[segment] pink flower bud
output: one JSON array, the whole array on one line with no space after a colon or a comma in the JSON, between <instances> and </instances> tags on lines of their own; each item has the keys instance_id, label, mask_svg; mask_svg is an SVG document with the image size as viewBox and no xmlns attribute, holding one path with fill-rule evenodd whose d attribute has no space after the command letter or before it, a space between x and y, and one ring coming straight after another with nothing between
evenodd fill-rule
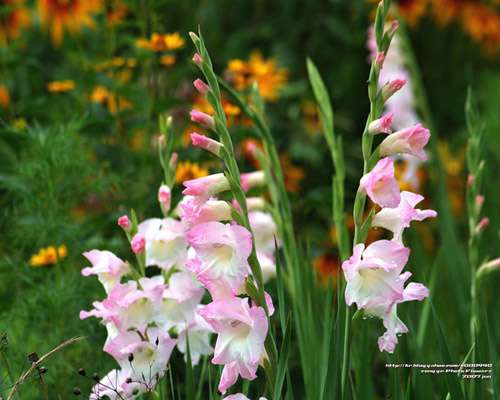
<instances>
[{"instance_id":1,"label":"pink flower bud","mask_svg":"<svg viewBox=\"0 0 500 400\"><path fill-rule=\"evenodd\" d=\"M475 233L477 234L483 231L489 225L489 221L490 222L488 217L483 217L477 225L475 229Z\"/></svg>"},{"instance_id":2,"label":"pink flower bud","mask_svg":"<svg viewBox=\"0 0 500 400\"><path fill-rule=\"evenodd\" d=\"M389 30L389 33L392 37L395 34L399 27L399 22L397 20L393 20L391 23Z\"/></svg>"},{"instance_id":3,"label":"pink flower bud","mask_svg":"<svg viewBox=\"0 0 500 400\"><path fill-rule=\"evenodd\" d=\"M138 233L132 238L131 242L131 246L132 250L135 254L139 254L142 253L145 247L145 238L143 234L139 233Z\"/></svg>"},{"instance_id":4,"label":"pink flower bud","mask_svg":"<svg viewBox=\"0 0 500 400\"><path fill-rule=\"evenodd\" d=\"M192 60L195 64L200 65L203 63L203 58L197 53L195 53L192 58Z\"/></svg>"},{"instance_id":5,"label":"pink flower bud","mask_svg":"<svg viewBox=\"0 0 500 400\"><path fill-rule=\"evenodd\" d=\"M200 196L208 198L220 192L224 191L229 190L230 187L229 182L223 173L218 173L195 179L182 182L186 189L182 193L186 195Z\"/></svg>"},{"instance_id":6,"label":"pink flower bud","mask_svg":"<svg viewBox=\"0 0 500 400\"><path fill-rule=\"evenodd\" d=\"M217 156L220 156L220 151L223 146L221 143L208 137L204 135L201 135L195 132L191 132L191 140L193 146L201 148L210 152Z\"/></svg>"},{"instance_id":7,"label":"pink flower bud","mask_svg":"<svg viewBox=\"0 0 500 400\"><path fill-rule=\"evenodd\" d=\"M373 121L369 124L368 131L371 134L383 133L387 133L388 134L392 132L391 129L392 124L394 116L394 114L392 113L388 113L380 118Z\"/></svg>"},{"instance_id":8,"label":"pink flower bud","mask_svg":"<svg viewBox=\"0 0 500 400\"><path fill-rule=\"evenodd\" d=\"M158 200L161 206L163 212L166 213L170 210L171 202L171 192L170 188L166 185L161 185L158 192Z\"/></svg>"},{"instance_id":9,"label":"pink flower bud","mask_svg":"<svg viewBox=\"0 0 500 400\"><path fill-rule=\"evenodd\" d=\"M471 174L469 174L467 178L467 185L468 187L472 187L473 183L474 185L475 180L475 176Z\"/></svg>"},{"instance_id":10,"label":"pink flower bud","mask_svg":"<svg viewBox=\"0 0 500 400\"><path fill-rule=\"evenodd\" d=\"M241 185L244 190L247 191L254 187L263 186L265 183L265 173L262 171L256 171L254 172L241 174L240 177Z\"/></svg>"},{"instance_id":11,"label":"pink flower bud","mask_svg":"<svg viewBox=\"0 0 500 400\"><path fill-rule=\"evenodd\" d=\"M398 91L405 85L407 81L404 79L395 79L385 84L382 88L382 96L384 103L394 94Z\"/></svg>"},{"instance_id":12,"label":"pink flower bud","mask_svg":"<svg viewBox=\"0 0 500 400\"><path fill-rule=\"evenodd\" d=\"M427 157L423 149L428 142L430 137L430 133L428 129L424 128L421 124L417 123L417 124L394 133L385 138L380 145L380 156L388 156L400 153L412 154L422 160L426 160Z\"/></svg>"},{"instance_id":13,"label":"pink flower bud","mask_svg":"<svg viewBox=\"0 0 500 400\"><path fill-rule=\"evenodd\" d=\"M478 208L480 209L482 206L484 202L485 198L483 195L477 195L475 199L475 203Z\"/></svg>"},{"instance_id":14,"label":"pink flower bud","mask_svg":"<svg viewBox=\"0 0 500 400\"><path fill-rule=\"evenodd\" d=\"M197 110L192 110L190 113L191 120L194 122L198 123L206 128L214 130L215 128L215 123L213 117L207 114Z\"/></svg>"},{"instance_id":15,"label":"pink flower bud","mask_svg":"<svg viewBox=\"0 0 500 400\"><path fill-rule=\"evenodd\" d=\"M193 84L195 88L199 93L203 95L207 93L209 90L210 89L208 85L200 79L196 79L193 83Z\"/></svg>"},{"instance_id":16,"label":"pink flower bud","mask_svg":"<svg viewBox=\"0 0 500 400\"><path fill-rule=\"evenodd\" d=\"M383 64L385 59L385 55L384 52L377 52L376 56L375 57L375 64L378 70L382 69Z\"/></svg>"},{"instance_id":17,"label":"pink flower bud","mask_svg":"<svg viewBox=\"0 0 500 400\"><path fill-rule=\"evenodd\" d=\"M175 168L177 164L178 159L178 155L175 151L174 153L172 153L169 163L169 165L171 168Z\"/></svg>"},{"instance_id":18,"label":"pink flower bud","mask_svg":"<svg viewBox=\"0 0 500 400\"><path fill-rule=\"evenodd\" d=\"M120 227L126 231L129 231L131 227L131 222L128 216L126 215L122 215L124 216L119 217L117 222Z\"/></svg>"}]
</instances>

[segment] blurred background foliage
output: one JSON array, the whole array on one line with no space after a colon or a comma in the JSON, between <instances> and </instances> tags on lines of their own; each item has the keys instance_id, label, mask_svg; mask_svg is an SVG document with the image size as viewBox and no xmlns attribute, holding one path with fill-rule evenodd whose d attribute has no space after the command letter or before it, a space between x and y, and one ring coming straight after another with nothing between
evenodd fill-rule
<instances>
[{"instance_id":1,"label":"blurred background foliage","mask_svg":"<svg viewBox=\"0 0 500 400\"><path fill-rule=\"evenodd\" d=\"M27 364L26 354L32 351L43 353L70 337L84 334L90 338L51 361L45 380L59 398L67 398L74 382L87 388L92 382L80 383L74 371L82 365L104 372L111 360L99 350L106 333L97 324L79 321L77 313L102 295L98 282L81 278L82 251L93 247L110 249L125 259L130 256L126 241L115 223L118 216L134 207L141 218L159 213L155 191L161 180L156 148L158 115L166 113L173 115L179 161L176 182L210 173L213 164L199 150L188 148L189 111L193 106L205 110L207 106L191 86L196 73L190 61L192 50L186 33L201 27L216 68L235 88L244 91L256 80L266 101L267 115L280 151L300 237L309 243L319 277L338 274L338 261L331 221L330 189L332 168L307 79L305 57L313 58L330 89L335 112L337 131L343 136L348 166L348 196L353 196L361 171L359 140L369 106L365 88L368 71L367 29L373 16L374 1L350 0L203 0L128 0L1 0L0 7L0 330L7 333L9 343L3 350L12 362L14 376ZM415 248L412 261L426 283L433 269L465 250L466 230L464 200L466 127L463 110L468 85L474 89L486 127L484 151L487 167L485 214L490 216L490 225L482 243L483 258L497 256L500 224L499 203L500 123L500 1L400 0L398 11L407 25L434 121L433 137L447 177L447 189L461 249L452 249L436 258L435 250L441 239L431 221L412 236ZM243 170L250 171L258 166L246 150L254 133L238 108L227 101L226 108ZM455 281L449 268L438 278L436 308L442 311L446 329L461 329L461 314L446 313L448 290L467 298L466 281L451 289L444 276ZM488 310L494 310L495 279L485 293ZM423 189L434 172L423 166L417 176ZM35 398L39 385L25 387L28 398ZM434 193L427 188L428 202L434 204ZM1 370L0 391L8 380Z\"/></svg>"}]
</instances>

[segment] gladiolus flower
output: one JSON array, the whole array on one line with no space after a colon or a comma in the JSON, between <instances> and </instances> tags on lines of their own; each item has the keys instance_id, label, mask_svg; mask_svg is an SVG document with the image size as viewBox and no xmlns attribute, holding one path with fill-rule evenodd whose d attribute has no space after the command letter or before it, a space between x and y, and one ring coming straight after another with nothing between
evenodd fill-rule
<instances>
[{"instance_id":1,"label":"gladiolus flower","mask_svg":"<svg viewBox=\"0 0 500 400\"><path fill-rule=\"evenodd\" d=\"M230 395L224 398L223 400L250 400L250 399L241 393L235 393L237 394ZM266 398L262 397L260 397L259 400L267 400Z\"/></svg>"},{"instance_id":2,"label":"gladiolus flower","mask_svg":"<svg viewBox=\"0 0 500 400\"><path fill-rule=\"evenodd\" d=\"M185 239L185 226L179 221L169 218L163 219L154 218L143 221L138 227L140 234L142 234L145 240L145 244L146 266L157 266L164 269L169 269L175 265L182 265L186 259L187 251L187 243Z\"/></svg>"},{"instance_id":3,"label":"gladiolus flower","mask_svg":"<svg viewBox=\"0 0 500 400\"><path fill-rule=\"evenodd\" d=\"M196 110L192 110L190 113L191 121L198 123L204 127L213 130L215 129L215 122L212 116L209 115L203 112Z\"/></svg>"},{"instance_id":4,"label":"gladiolus flower","mask_svg":"<svg viewBox=\"0 0 500 400\"><path fill-rule=\"evenodd\" d=\"M161 185L158 192L158 200L162 209L163 212L167 214L170 209L171 203L171 192L170 188L166 185Z\"/></svg>"},{"instance_id":5,"label":"gladiolus flower","mask_svg":"<svg viewBox=\"0 0 500 400\"><path fill-rule=\"evenodd\" d=\"M383 207L397 207L400 201L399 185L394 176L394 167L393 162L388 156L378 161L373 170L362 177L360 181L360 189L364 191L373 202Z\"/></svg>"},{"instance_id":6,"label":"gladiolus flower","mask_svg":"<svg viewBox=\"0 0 500 400\"><path fill-rule=\"evenodd\" d=\"M239 375L246 379L251 380L255 379L259 362L264 354L264 344L268 329L267 317L263 308L249 305L248 299L234 297L213 302L202 308L199 313L213 328L218 334L214 355L212 362L214 364L224 365L224 367L218 389L221 393L225 393L227 389L235 383Z\"/></svg>"},{"instance_id":7,"label":"gladiolus flower","mask_svg":"<svg viewBox=\"0 0 500 400\"><path fill-rule=\"evenodd\" d=\"M394 116L394 114L392 113L388 113L380 118L373 121L369 124L368 131L371 134L386 133L388 134L392 132L391 129L392 124Z\"/></svg>"},{"instance_id":8,"label":"gladiolus flower","mask_svg":"<svg viewBox=\"0 0 500 400\"><path fill-rule=\"evenodd\" d=\"M401 153L411 154L424 161L427 159L426 155L423 149L428 142L430 137L430 132L420 124L416 124L415 126L404 129L387 136L380 145L380 155L385 156Z\"/></svg>"},{"instance_id":9,"label":"gladiolus flower","mask_svg":"<svg viewBox=\"0 0 500 400\"><path fill-rule=\"evenodd\" d=\"M201 135L195 132L190 135L193 146L201 148L208 151L219 157L222 146L223 148L223 144L204 135Z\"/></svg>"},{"instance_id":10,"label":"gladiolus flower","mask_svg":"<svg viewBox=\"0 0 500 400\"><path fill-rule=\"evenodd\" d=\"M382 96L383 101L385 102L405 85L407 81L404 79L395 79L389 82L388 82L383 86L381 90Z\"/></svg>"},{"instance_id":11,"label":"gladiolus flower","mask_svg":"<svg viewBox=\"0 0 500 400\"><path fill-rule=\"evenodd\" d=\"M120 227L126 231L129 231L131 227L131 222L128 216L126 215L122 215L124 216L119 217L117 223Z\"/></svg>"},{"instance_id":12,"label":"gladiolus flower","mask_svg":"<svg viewBox=\"0 0 500 400\"><path fill-rule=\"evenodd\" d=\"M131 242L131 246L132 250L135 254L141 254L145 247L145 239L143 234L139 233L138 233L132 238Z\"/></svg>"},{"instance_id":13,"label":"gladiolus flower","mask_svg":"<svg viewBox=\"0 0 500 400\"><path fill-rule=\"evenodd\" d=\"M87 267L82 270L82 276L97 275L107 294L115 286L119 283L122 277L130 272L130 266L111 252L109 251L92 250L82 254L91 262L92 267Z\"/></svg>"},{"instance_id":14,"label":"gladiolus flower","mask_svg":"<svg viewBox=\"0 0 500 400\"><path fill-rule=\"evenodd\" d=\"M264 281L264 283L276 275L276 267L274 258L274 254L276 243L277 227L271 215L271 214L259 211L253 211L248 214L250 224L254 237L257 257L262 270Z\"/></svg>"},{"instance_id":15,"label":"gladiolus flower","mask_svg":"<svg viewBox=\"0 0 500 400\"><path fill-rule=\"evenodd\" d=\"M393 240L401 242L402 238L402 231L410 226L411 221L421 221L428 218L437 216L437 212L429 209L425 210L416 209L415 206L423 200L423 196L411 192L403 191L401 194L401 199L399 205L394 208L384 208L375 215L372 221L372 226L377 227L381 227L392 231L394 235Z\"/></svg>"},{"instance_id":16,"label":"gladiolus flower","mask_svg":"<svg viewBox=\"0 0 500 400\"><path fill-rule=\"evenodd\" d=\"M186 181L182 182L186 189L182 193L185 195L201 196L207 198L216 195L217 193L229 190L230 188L229 182L223 173L218 173L191 180Z\"/></svg>"},{"instance_id":17,"label":"gladiolus flower","mask_svg":"<svg viewBox=\"0 0 500 400\"><path fill-rule=\"evenodd\" d=\"M397 317L396 305L406 301L421 300L428 296L428 288L418 283L411 283L404 287L405 282L412 276L410 272L401 273L408 259L409 249L394 241L379 240L365 248L364 244L359 244L354 247L352 256L342 264L347 283L345 295L347 305L357 304L358 309L363 309L368 315L382 318L386 331L379 339L378 344L381 351L393 352L397 343L397 334L406 333L407 329L403 322Z\"/></svg>"},{"instance_id":18,"label":"gladiolus flower","mask_svg":"<svg viewBox=\"0 0 500 400\"><path fill-rule=\"evenodd\" d=\"M199 281L208 289L214 299L238 294L244 280L250 271L249 265L247 260L252 250L252 238L250 232L244 227L237 225L225 224L218 222L207 222L193 227L187 234L187 240L196 253L196 258L187 261L186 267L194 273Z\"/></svg>"},{"instance_id":19,"label":"gladiolus flower","mask_svg":"<svg viewBox=\"0 0 500 400\"><path fill-rule=\"evenodd\" d=\"M242 187L245 191L249 191L251 188L256 187L264 186L265 184L265 175L264 171L253 171L255 172L245 173L241 174L240 177Z\"/></svg>"},{"instance_id":20,"label":"gladiolus flower","mask_svg":"<svg viewBox=\"0 0 500 400\"><path fill-rule=\"evenodd\" d=\"M200 79L196 79L193 83L193 84L195 88L199 93L203 95L207 93L208 92L210 88L209 87L205 82Z\"/></svg>"}]
</instances>

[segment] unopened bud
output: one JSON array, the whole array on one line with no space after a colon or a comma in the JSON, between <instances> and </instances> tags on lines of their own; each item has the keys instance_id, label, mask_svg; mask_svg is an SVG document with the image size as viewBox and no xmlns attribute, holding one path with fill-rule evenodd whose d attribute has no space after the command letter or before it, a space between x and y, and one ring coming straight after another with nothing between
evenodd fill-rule
<instances>
[{"instance_id":1,"label":"unopened bud","mask_svg":"<svg viewBox=\"0 0 500 400\"><path fill-rule=\"evenodd\" d=\"M490 222L488 217L483 217L477 225L475 229L475 233L478 234L484 230L489 224L489 222Z\"/></svg>"},{"instance_id":2,"label":"unopened bud","mask_svg":"<svg viewBox=\"0 0 500 400\"><path fill-rule=\"evenodd\" d=\"M384 102L384 103L393 95L398 91L406 84L406 80L404 79L395 79L385 84L382 88L382 98Z\"/></svg>"},{"instance_id":3,"label":"unopened bud","mask_svg":"<svg viewBox=\"0 0 500 400\"><path fill-rule=\"evenodd\" d=\"M130 231L131 226L131 222L128 216L127 215L123 215L118 218L117 224L123 229L128 232L129 231Z\"/></svg>"},{"instance_id":4,"label":"unopened bud","mask_svg":"<svg viewBox=\"0 0 500 400\"><path fill-rule=\"evenodd\" d=\"M192 110L190 113L191 120L194 122L198 123L206 128L213 130L215 129L215 125L214 118L211 116L207 114L197 110Z\"/></svg>"},{"instance_id":5,"label":"unopened bud","mask_svg":"<svg viewBox=\"0 0 500 400\"><path fill-rule=\"evenodd\" d=\"M473 183L474 185L475 180L475 176L471 174L469 174L467 178L467 185L468 187L472 187Z\"/></svg>"},{"instance_id":6,"label":"unopened bud","mask_svg":"<svg viewBox=\"0 0 500 400\"><path fill-rule=\"evenodd\" d=\"M221 143L206 136L193 132L191 136L192 145L203 149L208 151L217 156L221 155L220 154L221 148L223 147L222 143Z\"/></svg>"},{"instance_id":7,"label":"unopened bud","mask_svg":"<svg viewBox=\"0 0 500 400\"><path fill-rule=\"evenodd\" d=\"M241 185L244 190L247 191L254 187L264 186L265 184L265 175L264 171L254 171L256 172L246 173L240 175Z\"/></svg>"},{"instance_id":8,"label":"unopened bud","mask_svg":"<svg viewBox=\"0 0 500 400\"><path fill-rule=\"evenodd\" d=\"M160 204L162 211L166 214L170 210L171 202L171 192L170 188L166 185L161 185L158 192L158 200Z\"/></svg>"},{"instance_id":9,"label":"unopened bud","mask_svg":"<svg viewBox=\"0 0 500 400\"><path fill-rule=\"evenodd\" d=\"M131 246L132 250L135 254L141 254L145 247L145 240L144 236L140 233L138 233L132 238L131 242Z\"/></svg>"},{"instance_id":10,"label":"unopened bud","mask_svg":"<svg viewBox=\"0 0 500 400\"><path fill-rule=\"evenodd\" d=\"M204 95L205 94L209 91L210 88L209 87L205 82L200 79L196 79L193 83L193 84L195 88L199 93Z\"/></svg>"},{"instance_id":11,"label":"unopened bud","mask_svg":"<svg viewBox=\"0 0 500 400\"><path fill-rule=\"evenodd\" d=\"M199 66L203 63L203 58L197 53L195 53L192 58L192 61Z\"/></svg>"},{"instance_id":12,"label":"unopened bud","mask_svg":"<svg viewBox=\"0 0 500 400\"><path fill-rule=\"evenodd\" d=\"M368 132L371 134L385 133L390 134L394 115L393 113L389 113L371 122L368 127Z\"/></svg>"}]
</instances>

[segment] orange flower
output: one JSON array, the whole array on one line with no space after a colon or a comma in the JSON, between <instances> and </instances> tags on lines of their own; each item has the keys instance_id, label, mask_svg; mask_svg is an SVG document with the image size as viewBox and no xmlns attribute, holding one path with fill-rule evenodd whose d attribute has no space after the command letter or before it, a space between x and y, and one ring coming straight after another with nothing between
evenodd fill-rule
<instances>
[{"instance_id":1,"label":"orange flower","mask_svg":"<svg viewBox=\"0 0 500 400\"><path fill-rule=\"evenodd\" d=\"M411 26L417 25L420 20L427 10L428 6L429 0L399 0L394 3L396 3L400 14L407 22Z\"/></svg>"},{"instance_id":2,"label":"orange flower","mask_svg":"<svg viewBox=\"0 0 500 400\"><path fill-rule=\"evenodd\" d=\"M286 83L288 76L288 71L277 67L275 58L267 59L263 59L259 52L255 52L251 54L250 58L247 62L239 59L230 60L227 67L228 74L230 79L238 90L243 90L248 88L254 83L258 83L259 92L263 98L270 101L274 101L277 99L279 92Z\"/></svg>"},{"instance_id":3,"label":"orange flower","mask_svg":"<svg viewBox=\"0 0 500 400\"><path fill-rule=\"evenodd\" d=\"M30 258L30 267L40 267L49 265L53 265L67 257L68 251L66 245L61 245L57 247L51 246L46 248L42 248L35 254Z\"/></svg>"},{"instance_id":4,"label":"orange flower","mask_svg":"<svg viewBox=\"0 0 500 400\"><path fill-rule=\"evenodd\" d=\"M483 4L471 4L465 4L463 11L462 24L465 30L474 40L483 44L486 50L492 53L496 52L500 46L500 14L495 11L494 9Z\"/></svg>"},{"instance_id":5,"label":"orange flower","mask_svg":"<svg viewBox=\"0 0 500 400\"><path fill-rule=\"evenodd\" d=\"M48 83L47 86L47 90L52 93L61 93L70 91L74 89L75 87L75 82L72 80L65 80L61 81L53 81Z\"/></svg>"},{"instance_id":6,"label":"orange flower","mask_svg":"<svg viewBox=\"0 0 500 400\"><path fill-rule=\"evenodd\" d=\"M25 0L3 0L1 3L2 10L0 16L0 45L5 45L9 39L14 39L18 37L22 29L30 24L30 19L27 8L25 6Z\"/></svg>"},{"instance_id":7,"label":"orange flower","mask_svg":"<svg viewBox=\"0 0 500 400\"><path fill-rule=\"evenodd\" d=\"M47 26L50 31L53 44L57 46L61 44L65 31L72 33L78 33L84 27L92 27L96 24L93 19L94 15L102 10L102 0L38 0L38 9L42 24Z\"/></svg>"},{"instance_id":8,"label":"orange flower","mask_svg":"<svg viewBox=\"0 0 500 400\"><path fill-rule=\"evenodd\" d=\"M111 114L115 114L121 111L127 110L133 107L131 102L124 98L115 94L107 89L106 87L99 85L94 88L90 96L90 101L92 102L101 104L106 106L108 110Z\"/></svg>"},{"instance_id":9,"label":"orange flower","mask_svg":"<svg viewBox=\"0 0 500 400\"><path fill-rule=\"evenodd\" d=\"M326 283L330 275L333 279L333 284L335 284L337 278L340 271L340 264L338 258L330 254L322 254L314 259L313 264L314 267L320 277L322 281Z\"/></svg>"},{"instance_id":10,"label":"orange flower","mask_svg":"<svg viewBox=\"0 0 500 400\"><path fill-rule=\"evenodd\" d=\"M122 2L118 0L113 1L108 0L106 6L106 18L108 25L113 26L122 22L125 18L128 13L128 7Z\"/></svg>"},{"instance_id":11,"label":"orange flower","mask_svg":"<svg viewBox=\"0 0 500 400\"><path fill-rule=\"evenodd\" d=\"M237 117L241 115L241 109L229 101L222 95L222 103L223 109L228 119L228 125L231 126L235 121ZM214 110L204 95L198 94L195 99L193 106L193 108L197 110L205 113L210 115L214 115Z\"/></svg>"},{"instance_id":12,"label":"orange flower","mask_svg":"<svg viewBox=\"0 0 500 400\"><path fill-rule=\"evenodd\" d=\"M458 18L461 14L464 4L469 0L432 0L432 9L433 15L437 22L441 25L445 25Z\"/></svg>"},{"instance_id":13,"label":"orange flower","mask_svg":"<svg viewBox=\"0 0 500 400\"><path fill-rule=\"evenodd\" d=\"M181 37L179 33L175 32L175 33L164 34L154 33L151 36L149 40L145 38L138 38L135 45L141 48L156 52L170 51L177 50L183 47L186 41Z\"/></svg>"},{"instance_id":14,"label":"orange flower","mask_svg":"<svg viewBox=\"0 0 500 400\"><path fill-rule=\"evenodd\" d=\"M9 108L10 104L10 94L8 89L5 85L1 84L0 85L0 107L4 108L5 109Z\"/></svg>"},{"instance_id":15,"label":"orange flower","mask_svg":"<svg viewBox=\"0 0 500 400\"><path fill-rule=\"evenodd\" d=\"M164 66L168 68L175 64L176 60L176 57L173 55L163 55L160 59L160 63Z\"/></svg>"},{"instance_id":16,"label":"orange flower","mask_svg":"<svg viewBox=\"0 0 500 400\"><path fill-rule=\"evenodd\" d=\"M294 166L290 160L289 156L283 154L280 157L280 161L284 176L286 190L291 193L296 193L300 191L300 183L304 178L305 174L304 170L300 167Z\"/></svg>"}]
</instances>

